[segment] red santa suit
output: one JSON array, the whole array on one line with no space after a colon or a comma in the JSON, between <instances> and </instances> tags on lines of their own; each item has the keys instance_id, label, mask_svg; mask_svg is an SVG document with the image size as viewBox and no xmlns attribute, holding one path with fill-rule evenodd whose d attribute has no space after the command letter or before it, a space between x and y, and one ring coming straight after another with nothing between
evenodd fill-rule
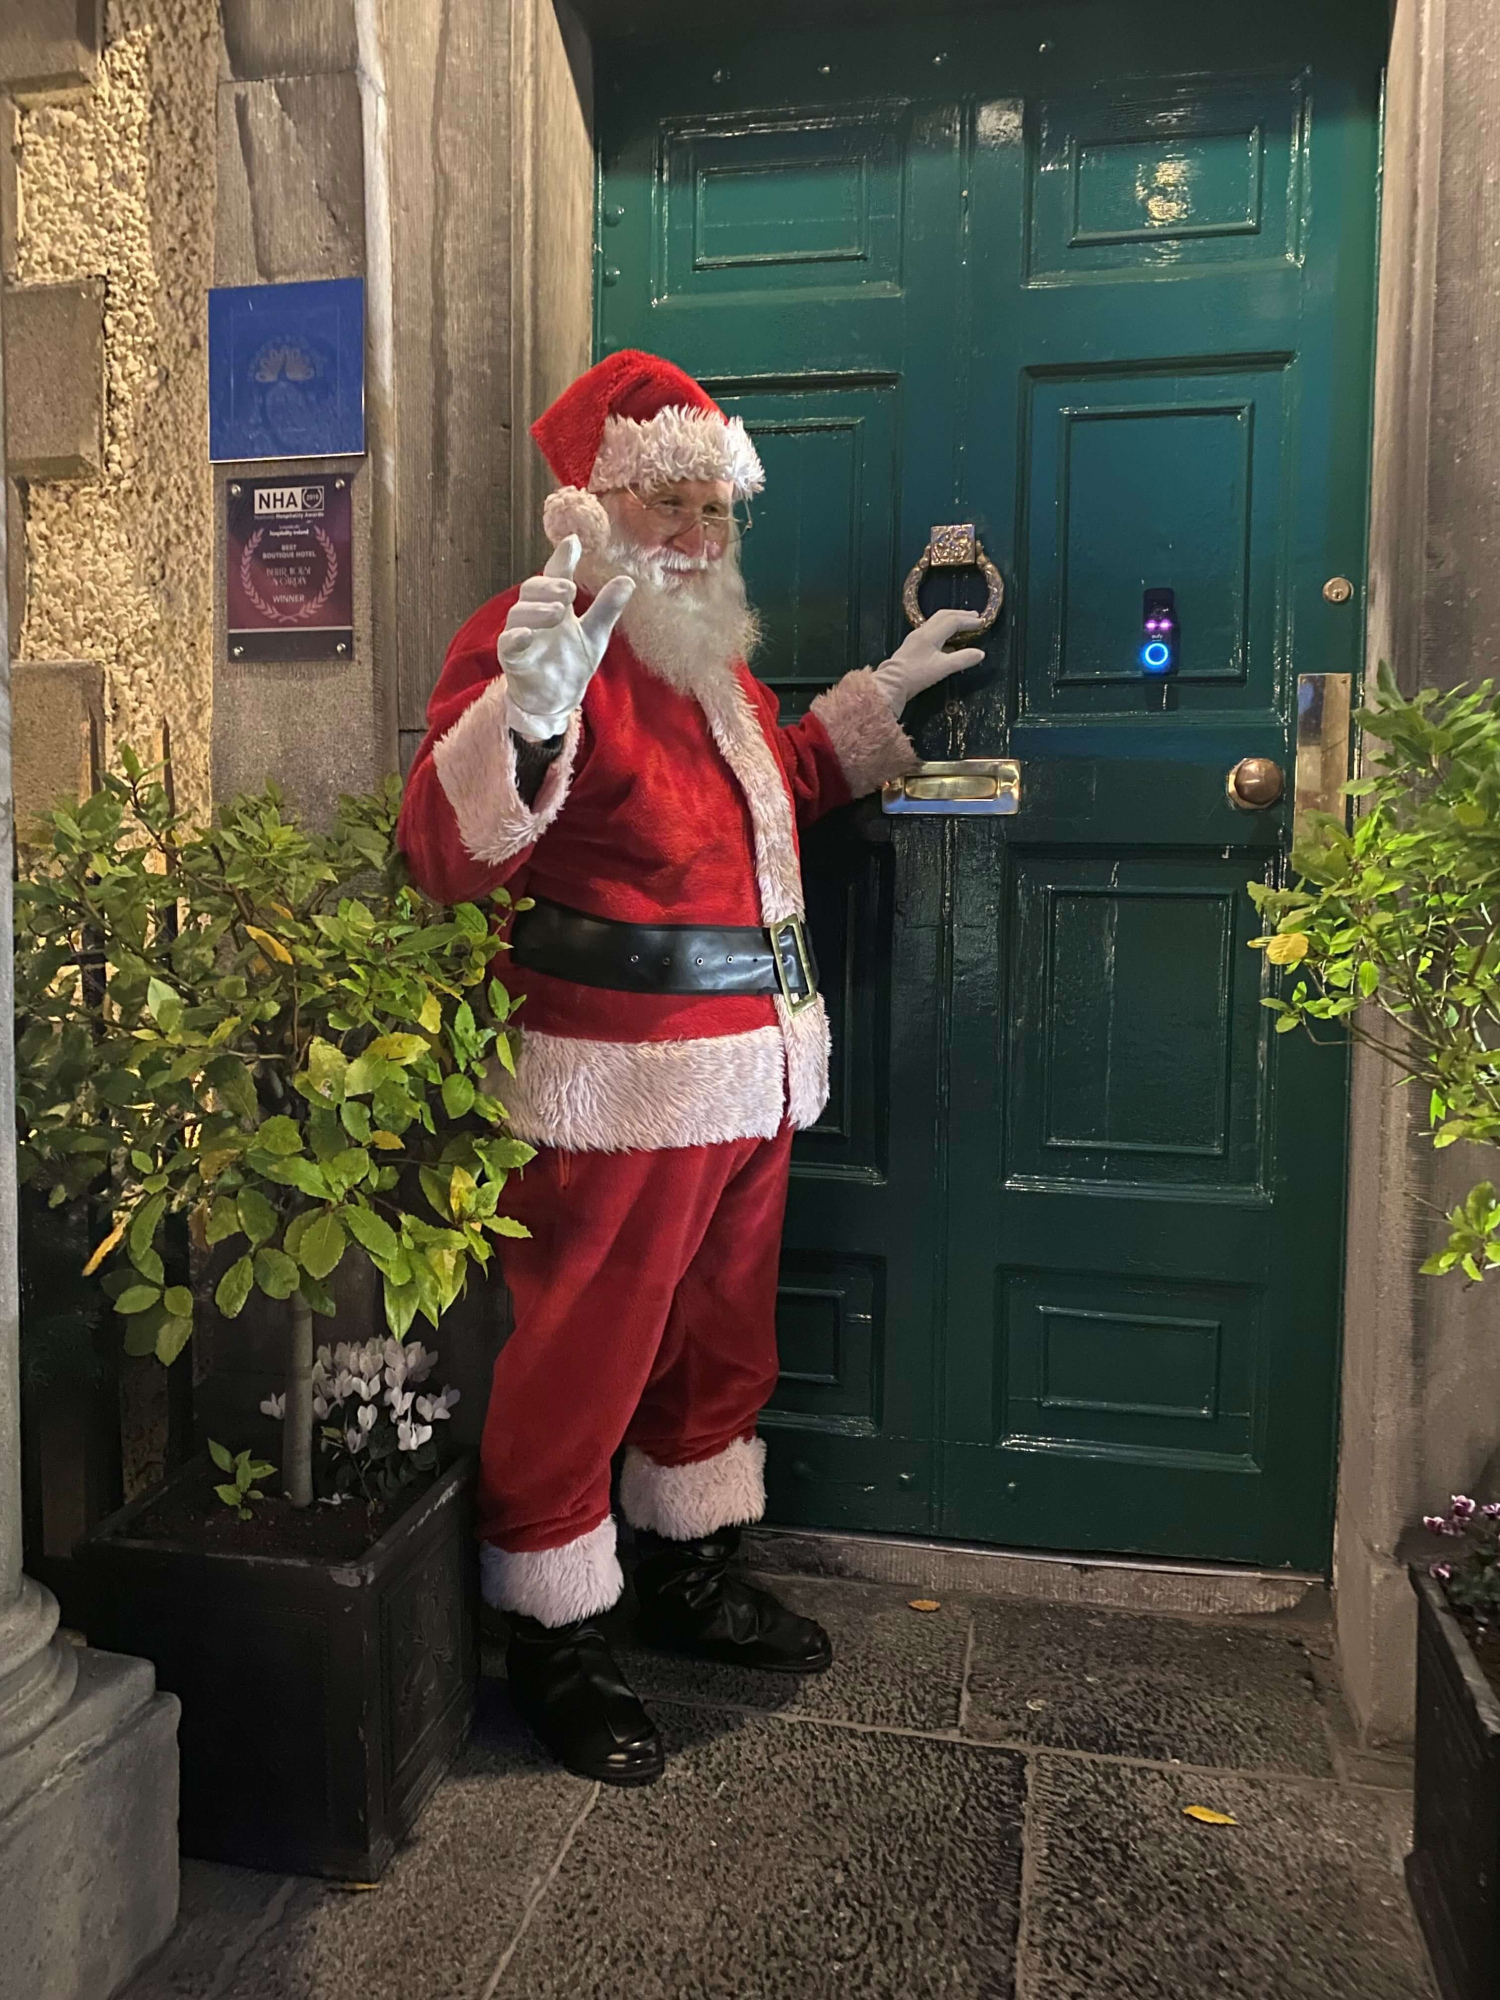
<instances>
[{"instance_id":1,"label":"red santa suit","mask_svg":"<svg viewBox=\"0 0 1500 2000\"><path fill-rule=\"evenodd\" d=\"M515 1327L497 1361L482 1447L480 1521L485 1596L552 1626L608 1608L622 1589L609 1497L611 1457L626 1443L621 1505L632 1525L682 1540L758 1519L764 1510L763 1455L755 1418L775 1383L774 1294L792 1133L815 1122L827 1098L829 1029L820 997L613 990L527 968L502 954L495 970L524 1001L515 1078L499 1081L514 1131L541 1149L515 1187L514 1211L532 1235L503 1245ZM679 689L651 667L617 628L536 796L524 798L497 643L516 590L483 605L454 637L428 710L428 732L409 776L399 834L417 883L441 901L481 898L497 887L620 924L783 928L803 917L798 829L913 766L916 754L869 670L847 674L790 727L778 724L776 699L737 659ZM590 491L678 478L726 478L753 492L760 470L748 437L685 375L652 357L621 354L591 370L533 429L565 487L546 506L552 541L578 527L597 536L605 515Z\"/></svg>"}]
</instances>

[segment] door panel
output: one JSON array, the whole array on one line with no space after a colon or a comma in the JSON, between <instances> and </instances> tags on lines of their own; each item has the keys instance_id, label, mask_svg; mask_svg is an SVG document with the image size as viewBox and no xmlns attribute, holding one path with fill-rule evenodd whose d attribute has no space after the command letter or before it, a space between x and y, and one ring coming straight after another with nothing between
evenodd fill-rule
<instances>
[{"instance_id":1,"label":"door panel","mask_svg":"<svg viewBox=\"0 0 1500 2000\"><path fill-rule=\"evenodd\" d=\"M1341 1056L1270 1035L1246 883L1284 868L1289 813L1232 810L1224 776L1241 756L1289 758L1295 674L1358 668L1360 606L1330 607L1322 580L1362 574L1382 7L1350 0L1272 0L1228 18L1182 0L1002 7L875 30L727 31L709 46L620 44L601 51L599 345L652 347L697 373L755 435L769 474L743 558L767 636L756 667L793 714L848 668L878 661L901 637L900 583L936 523L972 519L1008 585L982 668L914 703L906 719L924 757L1014 755L1023 766L1021 811L1012 819L884 820L868 801L815 830L804 853L809 909L836 1035L831 1105L796 1148L780 1302L783 1378L766 1416L773 1515L786 1522L924 1531L1011 1544L1322 1566L1331 1524L1345 1080ZM1182 657L1169 683L1139 672L1143 591L1175 590ZM978 578L930 579L922 603L977 602Z\"/></svg>"}]
</instances>

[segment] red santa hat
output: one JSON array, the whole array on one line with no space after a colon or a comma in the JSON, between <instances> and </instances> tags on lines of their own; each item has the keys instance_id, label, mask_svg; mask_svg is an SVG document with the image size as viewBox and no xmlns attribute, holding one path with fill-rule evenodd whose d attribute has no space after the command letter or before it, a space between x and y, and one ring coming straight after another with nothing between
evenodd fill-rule
<instances>
[{"instance_id":1,"label":"red santa hat","mask_svg":"<svg viewBox=\"0 0 1500 2000\"><path fill-rule=\"evenodd\" d=\"M667 360L636 350L622 350L597 363L562 393L531 427L532 435L564 487L598 493L633 485L647 490L682 479L727 480L739 499L758 493L764 486L764 470L740 419L727 417L697 381Z\"/></svg>"}]
</instances>

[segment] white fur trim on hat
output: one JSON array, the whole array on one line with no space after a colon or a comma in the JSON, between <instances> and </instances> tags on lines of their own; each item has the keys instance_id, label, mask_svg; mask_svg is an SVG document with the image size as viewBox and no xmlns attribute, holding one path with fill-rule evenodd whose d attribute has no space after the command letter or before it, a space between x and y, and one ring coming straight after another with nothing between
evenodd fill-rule
<instances>
[{"instance_id":1,"label":"white fur trim on hat","mask_svg":"<svg viewBox=\"0 0 1500 2000\"><path fill-rule=\"evenodd\" d=\"M589 482L590 490L597 493L636 485L648 490L680 480L723 480L731 483L738 498L760 493L765 483L764 469L741 420L712 411L670 405L646 421L613 415L608 416Z\"/></svg>"},{"instance_id":2,"label":"white fur trim on hat","mask_svg":"<svg viewBox=\"0 0 1500 2000\"><path fill-rule=\"evenodd\" d=\"M551 1628L605 1612L617 1602L623 1590L623 1578L616 1551L616 1523L609 1515L591 1531L559 1547L537 1551L509 1551L489 1542L480 1546L481 1593L485 1602L495 1609L530 1617Z\"/></svg>"},{"instance_id":3,"label":"white fur trim on hat","mask_svg":"<svg viewBox=\"0 0 1500 2000\"><path fill-rule=\"evenodd\" d=\"M529 807L521 797L517 780L516 753L510 730L508 699L503 675L497 675L434 746L433 759L441 785L456 818L460 838L471 859L496 868L536 841L556 817L568 792L581 727L576 712L570 721L560 752L547 770L536 799Z\"/></svg>"},{"instance_id":4,"label":"white fur trim on hat","mask_svg":"<svg viewBox=\"0 0 1500 2000\"><path fill-rule=\"evenodd\" d=\"M869 668L850 672L812 702L811 710L828 732L852 795L858 798L915 769L920 759Z\"/></svg>"},{"instance_id":5,"label":"white fur trim on hat","mask_svg":"<svg viewBox=\"0 0 1500 2000\"><path fill-rule=\"evenodd\" d=\"M620 1486L620 1506L630 1525L676 1540L690 1540L760 1520L765 1512L764 1440L738 1438L712 1458L680 1466L663 1466L635 1447L627 1448Z\"/></svg>"}]
</instances>

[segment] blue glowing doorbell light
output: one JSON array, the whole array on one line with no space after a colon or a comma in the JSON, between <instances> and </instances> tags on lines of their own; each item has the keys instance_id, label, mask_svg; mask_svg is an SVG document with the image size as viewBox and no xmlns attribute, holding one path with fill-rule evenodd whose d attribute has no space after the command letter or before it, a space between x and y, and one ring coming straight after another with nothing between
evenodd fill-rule
<instances>
[{"instance_id":1,"label":"blue glowing doorbell light","mask_svg":"<svg viewBox=\"0 0 1500 2000\"><path fill-rule=\"evenodd\" d=\"M1165 587L1145 590L1143 598L1143 633L1139 656L1141 670L1147 677L1158 677L1172 674L1178 666L1179 634L1174 591Z\"/></svg>"}]
</instances>

